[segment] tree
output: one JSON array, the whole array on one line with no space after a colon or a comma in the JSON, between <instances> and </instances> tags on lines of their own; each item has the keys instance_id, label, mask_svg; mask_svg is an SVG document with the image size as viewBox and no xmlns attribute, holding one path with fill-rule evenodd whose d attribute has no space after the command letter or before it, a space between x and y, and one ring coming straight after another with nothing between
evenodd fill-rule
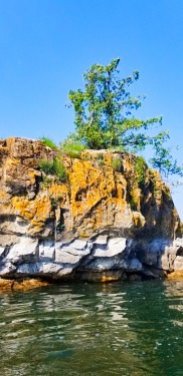
<instances>
[{"instance_id":1,"label":"tree","mask_svg":"<svg viewBox=\"0 0 183 376\"><path fill-rule=\"evenodd\" d=\"M173 157L169 149L164 147L164 142L165 142L169 139L169 135L168 132L163 132L158 134L158 135L151 139L150 143L152 143L155 151L155 155L150 161L153 167L159 170L161 174L163 174L167 179L169 175L174 175L174 174L178 175L182 177L183 175L183 170L180 166L179 167L177 162Z\"/></svg>"},{"instance_id":2,"label":"tree","mask_svg":"<svg viewBox=\"0 0 183 376\"><path fill-rule=\"evenodd\" d=\"M89 148L94 149L105 149L109 148L134 152L138 152L140 150L144 150L147 145L151 145L155 150L157 157L152 158L152 164L163 172L176 173L181 173L182 171L177 165L175 161L171 158L167 149L163 147L163 143L169 138L167 132L160 132L155 137L148 134L149 127L156 125L160 126L162 123L162 117L156 117L145 120L140 119L134 116L134 113L142 104L140 97L135 97L131 95L129 89L132 84L139 79L139 72L135 71L132 75L125 78L119 78L119 73L118 66L121 59L114 59L107 66L96 64L92 65L90 69L84 75L85 84L83 90L79 89L75 91L71 90L68 95L75 111L75 119L76 131L73 137ZM168 158L169 164L166 163Z\"/></svg>"}]
</instances>

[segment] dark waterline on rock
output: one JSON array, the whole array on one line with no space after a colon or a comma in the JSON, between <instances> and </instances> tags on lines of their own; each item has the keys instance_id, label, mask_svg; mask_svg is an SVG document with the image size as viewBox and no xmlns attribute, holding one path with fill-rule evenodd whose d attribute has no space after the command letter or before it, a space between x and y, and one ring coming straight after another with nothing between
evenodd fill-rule
<instances>
[{"instance_id":1,"label":"dark waterline on rock","mask_svg":"<svg viewBox=\"0 0 183 376\"><path fill-rule=\"evenodd\" d=\"M96 284L80 283L46 287L35 291L24 293L13 293L0 295L0 375L7 376L73 376L103 376L114 375L137 376L162 375L171 376L183 374L183 361L182 357L183 339L183 282L174 282L147 281L130 283Z\"/></svg>"}]
</instances>

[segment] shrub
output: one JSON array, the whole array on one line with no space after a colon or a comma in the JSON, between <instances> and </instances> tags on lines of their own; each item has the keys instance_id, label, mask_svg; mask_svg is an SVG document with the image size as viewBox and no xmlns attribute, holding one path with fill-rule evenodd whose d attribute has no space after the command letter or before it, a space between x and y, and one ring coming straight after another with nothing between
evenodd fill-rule
<instances>
[{"instance_id":1,"label":"shrub","mask_svg":"<svg viewBox=\"0 0 183 376\"><path fill-rule=\"evenodd\" d=\"M39 163L39 166L41 170L42 171L47 175L53 175L53 161L43 160L42 159Z\"/></svg>"},{"instance_id":2,"label":"shrub","mask_svg":"<svg viewBox=\"0 0 183 376\"><path fill-rule=\"evenodd\" d=\"M143 184L145 181L145 177L147 166L143 157L136 157L134 169L135 169L135 175L137 179L138 184Z\"/></svg>"},{"instance_id":3,"label":"shrub","mask_svg":"<svg viewBox=\"0 0 183 376\"><path fill-rule=\"evenodd\" d=\"M120 157L116 157L112 159L112 166L114 170L118 172L122 172L122 168L123 168L122 162Z\"/></svg>"},{"instance_id":4,"label":"shrub","mask_svg":"<svg viewBox=\"0 0 183 376\"><path fill-rule=\"evenodd\" d=\"M102 154L98 154L97 157L97 161L99 166L102 167L104 164L104 155Z\"/></svg>"},{"instance_id":5,"label":"shrub","mask_svg":"<svg viewBox=\"0 0 183 376\"><path fill-rule=\"evenodd\" d=\"M41 189L48 189L53 182L54 178L54 176L46 175L45 174L41 183Z\"/></svg>"},{"instance_id":6,"label":"shrub","mask_svg":"<svg viewBox=\"0 0 183 376\"><path fill-rule=\"evenodd\" d=\"M173 158L168 148L164 146L169 139L169 133L166 131L160 131L154 136L148 133L150 128L162 125L162 117L153 117L145 120L135 116L134 112L140 108L142 104L142 99L138 96L134 96L130 91L129 87L139 79L139 72L135 71L129 76L121 78L119 74L119 68L120 58L114 59L107 65L93 64L84 75L84 89L70 90L69 97L75 113L75 123L76 129L72 137L83 143L90 149L110 149L115 150L119 148L132 153L140 152L148 147L152 148L154 152L154 156L150 161L152 166L156 168L167 177L171 174L176 174L183 177L183 167L178 165L176 159Z\"/></svg>"},{"instance_id":7,"label":"shrub","mask_svg":"<svg viewBox=\"0 0 183 376\"><path fill-rule=\"evenodd\" d=\"M65 167L61 161L57 158L55 158L51 161L45 160L40 161L39 166L42 171L47 175L55 175L58 179L60 181L65 182L67 178L67 176L66 172Z\"/></svg>"},{"instance_id":8,"label":"shrub","mask_svg":"<svg viewBox=\"0 0 183 376\"><path fill-rule=\"evenodd\" d=\"M86 148L85 146L79 143L67 142L67 141L61 145L61 150L67 155L72 158L80 158L81 156L82 150L83 152Z\"/></svg>"},{"instance_id":9,"label":"shrub","mask_svg":"<svg viewBox=\"0 0 183 376\"><path fill-rule=\"evenodd\" d=\"M137 210L137 203L132 194L130 192L129 196L129 200L130 204L132 210L135 211Z\"/></svg>"},{"instance_id":10,"label":"shrub","mask_svg":"<svg viewBox=\"0 0 183 376\"><path fill-rule=\"evenodd\" d=\"M57 150L58 148L57 146L52 139L46 137L42 137L41 140L44 145L45 146L46 146L52 149L53 150Z\"/></svg>"},{"instance_id":11,"label":"shrub","mask_svg":"<svg viewBox=\"0 0 183 376\"><path fill-rule=\"evenodd\" d=\"M55 173L55 174L59 179L61 181L66 181L67 177L67 173L66 172L65 167L61 161L59 159L55 158L53 161L53 169Z\"/></svg>"}]
</instances>

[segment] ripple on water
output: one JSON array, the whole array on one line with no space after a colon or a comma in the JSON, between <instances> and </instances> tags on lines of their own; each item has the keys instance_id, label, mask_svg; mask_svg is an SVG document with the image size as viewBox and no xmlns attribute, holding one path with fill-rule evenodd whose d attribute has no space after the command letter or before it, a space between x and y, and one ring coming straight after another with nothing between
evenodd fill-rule
<instances>
[{"instance_id":1,"label":"ripple on water","mask_svg":"<svg viewBox=\"0 0 183 376\"><path fill-rule=\"evenodd\" d=\"M117 283L105 285L93 284L67 284L60 286L52 286L26 293L18 293L1 295L0 300L0 375L7 376L33 376L88 375L94 376L120 375L131 376L164 375L169 376L182 375L183 361L181 356L183 344L183 284L174 282L159 282Z\"/></svg>"}]
</instances>

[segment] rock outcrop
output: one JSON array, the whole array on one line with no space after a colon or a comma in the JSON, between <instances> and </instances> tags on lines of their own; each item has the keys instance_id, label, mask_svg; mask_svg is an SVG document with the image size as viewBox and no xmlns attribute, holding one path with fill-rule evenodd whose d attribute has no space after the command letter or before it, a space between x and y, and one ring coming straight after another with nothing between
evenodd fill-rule
<instances>
[{"instance_id":1,"label":"rock outcrop","mask_svg":"<svg viewBox=\"0 0 183 376\"><path fill-rule=\"evenodd\" d=\"M175 208L168 188L161 179L158 173L148 168L146 164L141 159L129 154L104 151L85 151L75 158L45 146L39 141L15 138L0 141L0 278L11 278L40 277L53 279L74 278L105 281L122 278L161 277L169 273L183 270L183 244L181 223ZM45 173L41 168L41 162L51 163L56 157L65 173L65 181L52 172Z\"/></svg>"}]
</instances>

